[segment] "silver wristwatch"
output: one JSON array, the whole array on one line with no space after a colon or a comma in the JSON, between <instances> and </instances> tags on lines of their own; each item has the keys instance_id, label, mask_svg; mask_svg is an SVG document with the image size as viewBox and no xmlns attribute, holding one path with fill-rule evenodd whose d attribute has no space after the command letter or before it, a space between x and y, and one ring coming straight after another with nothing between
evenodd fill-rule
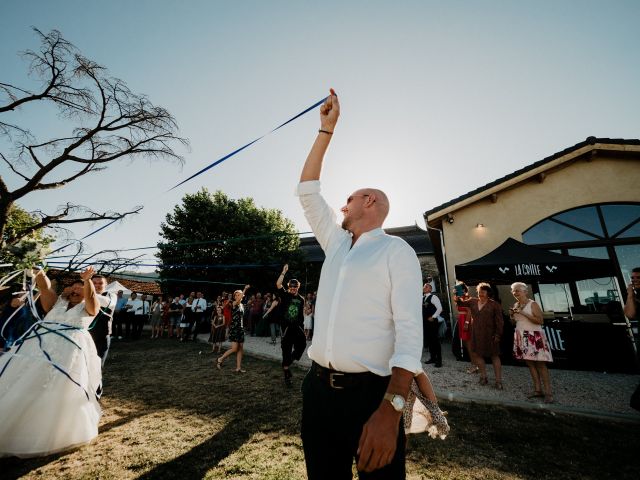
<instances>
[{"instance_id":1,"label":"silver wristwatch","mask_svg":"<svg viewBox=\"0 0 640 480\"><path fill-rule=\"evenodd\" d=\"M402 412L404 408L406 402L405 398L398 394L385 393L383 398L391 403L392 407L398 412Z\"/></svg>"}]
</instances>

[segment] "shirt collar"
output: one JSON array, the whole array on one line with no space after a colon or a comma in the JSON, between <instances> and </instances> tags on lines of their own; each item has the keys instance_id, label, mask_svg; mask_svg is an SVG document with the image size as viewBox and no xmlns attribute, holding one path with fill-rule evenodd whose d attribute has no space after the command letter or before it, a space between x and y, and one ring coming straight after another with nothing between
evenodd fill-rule
<instances>
[{"instance_id":1,"label":"shirt collar","mask_svg":"<svg viewBox=\"0 0 640 480\"><path fill-rule=\"evenodd\" d=\"M382 235L386 232L380 227L378 227L363 233L360 236L360 238L370 238L368 237L374 238L378 236Z\"/></svg>"}]
</instances>

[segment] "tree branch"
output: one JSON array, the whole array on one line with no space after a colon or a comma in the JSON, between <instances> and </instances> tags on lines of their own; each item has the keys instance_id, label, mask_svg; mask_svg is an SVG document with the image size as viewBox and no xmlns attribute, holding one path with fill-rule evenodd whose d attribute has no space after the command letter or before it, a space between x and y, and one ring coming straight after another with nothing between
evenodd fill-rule
<instances>
[{"instance_id":1,"label":"tree branch","mask_svg":"<svg viewBox=\"0 0 640 480\"><path fill-rule=\"evenodd\" d=\"M27 236L34 231L40 230L47 227L54 228L59 225L87 222L94 222L100 220L120 220L130 215L139 213L143 207L137 207L130 211L122 213L113 212L97 213L80 206L74 205L68 203L63 207L60 213L52 215L47 215L41 212L34 212L42 216L40 222L32 226L20 231L20 236L8 238L6 242L9 245L14 243ZM65 218L76 210L88 210L89 215L85 217Z\"/></svg>"},{"instance_id":2,"label":"tree branch","mask_svg":"<svg viewBox=\"0 0 640 480\"><path fill-rule=\"evenodd\" d=\"M31 180L16 169L15 168L12 163L8 161L4 155L0 151L0 156L2 159L9 167L13 172L23 178L24 180L28 181Z\"/></svg>"},{"instance_id":3,"label":"tree branch","mask_svg":"<svg viewBox=\"0 0 640 480\"><path fill-rule=\"evenodd\" d=\"M0 189L3 204L8 205L36 191L62 187L85 175L102 170L111 162L128 157L134 160L140 157L159 158L182 162L183 158L174 148L178 146L188 148L187 140L178 136L177 122L166 109L153 105L147 97L132 92L123 81L109 76L103 67L81 55L74 45L64 39L58 30L53 30L46 34L34 29L42 44L39 51L27 51L22 55L30 63L29 74L41 82L39 87L33 91L10 83L0 83L0 115L17 109L29 103L52 104L63 118L78 122L72 133L55 138L33 140L28 129L6 118L0 121L0 136L5 135L14 147L12 153L2 152L2 161L25 183L10 191L0 174ZM119 214L92 214L71 219L78 210L74 208L54 215L44 215L36 228L104 219L120 219L136 211ZM4 209L0 209L0 239L3 234L7 220ZM71 175L63 168L73 162L84 166ZM27 174L18 170L18 162L22 162L34 168ZM17 133L26 138L14 142L10 135Z\"/></svg>"}]
</instances>

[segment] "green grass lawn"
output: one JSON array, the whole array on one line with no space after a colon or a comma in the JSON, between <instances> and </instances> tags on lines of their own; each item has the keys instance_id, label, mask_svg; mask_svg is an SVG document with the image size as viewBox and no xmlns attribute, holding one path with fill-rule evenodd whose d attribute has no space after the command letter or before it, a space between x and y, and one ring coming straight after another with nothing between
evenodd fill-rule
<instances>
[{"instance_id":1,"label":"green grass lawn","mask_svg":"<svg viewBox=\"0 0 640 480\"><path fill-rule=\"evenodd\" d=\"M245 356L246 374L233 373L234 356L230 358L222 372L216 371L210 346L166 340L143 340L138 343L114 343L104 374L103 416L99 436L92 444L70 453L35 459L0 459L0 478L192 479L306 479L299 430L301 399L299 388L304 372L295 369L294 389L284 388L278 363ZM452 434L444 441L430 439L426 435L410 436L407 461L408 477L412 479L636 479L640 470L640 425L597 420L583 417L465 403L442 402L441 407L447 411Z\"/></svg>"}]
</instances>

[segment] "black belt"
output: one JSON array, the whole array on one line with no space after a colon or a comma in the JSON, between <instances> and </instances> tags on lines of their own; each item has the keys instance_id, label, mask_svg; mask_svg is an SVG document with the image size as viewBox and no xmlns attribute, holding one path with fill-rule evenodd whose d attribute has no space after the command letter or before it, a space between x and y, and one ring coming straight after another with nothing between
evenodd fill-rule
<instances>
[{"instance_id":1,"label":"black belt","mask_svg":"<svg viewBox=\"0 0 640 480\"><path fill-rule=\"evenodd\" d=\"M341 372L326 368L321 366L315 362L312 362L311 370L312 374L334 389L347 389L367 386L377 381L388 379L388 377L382 377L371 372L363 372L353 373Z\"/></svg>"}]
</instances>

